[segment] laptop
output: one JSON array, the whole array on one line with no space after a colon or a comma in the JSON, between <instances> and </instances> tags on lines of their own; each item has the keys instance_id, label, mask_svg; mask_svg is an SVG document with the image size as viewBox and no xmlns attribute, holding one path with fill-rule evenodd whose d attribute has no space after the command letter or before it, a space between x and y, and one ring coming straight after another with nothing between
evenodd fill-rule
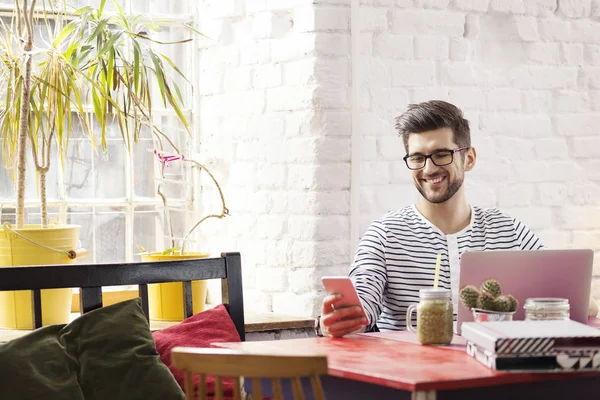
<instances>
[{"instance_id":1,"label":"laptop","mask_svg":"<svg viewBox=\"0 0 600 400\"><path fill-rule=\"evenodd\" d=\"M494 278L500 282L504 294L511 294L516 297L519 303L517 310L513 317L514 320L525 320L523 305L527 298L540 297L549 297L568 298L570 306L570 319L587 324L593 265L593 251L588 249L570 249L568 250L494 251L480 251L464 252L461 256L460 267L459 288L469 285L474 285L478 287L487 279ZM458 303L456 333L460 335L462 322L473 321L472 311Z\"/></svg>"}]
</instances>

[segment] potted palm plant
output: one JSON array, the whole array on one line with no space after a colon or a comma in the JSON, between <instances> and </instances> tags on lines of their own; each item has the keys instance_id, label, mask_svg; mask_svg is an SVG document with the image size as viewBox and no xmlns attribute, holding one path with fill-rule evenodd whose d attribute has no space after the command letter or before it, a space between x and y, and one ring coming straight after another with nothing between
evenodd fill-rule
<instances>
[{"instance_id":1,"label":"potted palm plant","mask_svg":"<svg viewBox=\"0 0 600 400\"><path fill-rule=\"evenodd\" d=\"M14 177L16 188L16 225L5 223L0 229L0 267L43 264L62 264L74 262L81 254L78 248L79 227L48 222L46 202L46 176L51 167L52 152L58 151L59 164L63 164L72 129L77 123L95 146L105 151L107 127L109 123L117 122L125 146L129 149L136 143L142 129L149 129L160 144L170 146L169 152L178 154L179 150L159 126L153 123L152 104L160 102L173 110L187 131L190 127L182 110L182 95L173 78L184 75L167 56L153 49L158 44L149 34L159 28L154 22L143 17L125 14L116 0L112 0L116 13L105 13L106 0L101 0L98 8L88 6L72 12L67 10L66 2L45 0L14 0L14 13L10 21L2 21L0 39L0 133L2 137L2 157L6 168ZM31 295L20 292L0 292L0 327L19 329L32 329ZM71 289L42 292L43 325L65 322L70 315ZM28 164L34 166L38 187L41 221L37 224L25 224L25 182ZM33 28L40 23L47 37L39 41Z\"/></svg>"}]
</instances>

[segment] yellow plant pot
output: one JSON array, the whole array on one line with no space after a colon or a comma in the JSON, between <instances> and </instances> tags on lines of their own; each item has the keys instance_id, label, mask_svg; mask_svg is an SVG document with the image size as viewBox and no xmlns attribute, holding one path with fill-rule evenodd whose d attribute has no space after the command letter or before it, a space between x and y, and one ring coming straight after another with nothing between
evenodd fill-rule
<instances>
[{"instance_id":1,"label":"yellow plant pot","mask_svg":"<svg viewBox=\"0 0 600 400\"><path fill-rule=\"evenodd\" d=\"M0 267L32 265L71 264L76 261L68 257L64 252L51 250L30 242L12 232L5 226L0 226ZM0 291L0 328L13 329L33 329L33 312L31 291ZM39 244L64 251L72 251L78 248L80 226L72 225L54 225L45 229L38 225L25 225L23 229L10 228L19 234ZM69 323L72 298L72 288L50 289L41 291L42 317L42 325Z\"/></svg>"},{"instance_id":2,"label":"yellow plant pot","mask_svg":"<svg viewBox=\"0 0 600 400\"><path fill-rule=\"evenodd\" d=\"M182 283L178 282L154 284L148 285L149 309L150 319L164 321L181 321L184 319L183 298L183 290ZM142 255L142 261L148 262L181 260L192 259L207 258L210 253L192 252L184 252L184 254L164 255L160 253L151 253ZM207 289L206 281L202 280L198 281L192 281L192 305L194 314L202 312L205 308Z\"/></svg>"}]
</instances>

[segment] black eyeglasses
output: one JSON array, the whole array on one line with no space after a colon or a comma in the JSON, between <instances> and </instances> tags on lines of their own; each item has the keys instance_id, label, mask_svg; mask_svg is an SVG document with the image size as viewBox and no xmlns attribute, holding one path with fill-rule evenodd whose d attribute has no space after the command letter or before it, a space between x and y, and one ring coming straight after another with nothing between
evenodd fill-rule
<instances>
[{"instance_id":1,"label":"black eyeglasses","mask_svg":"<svg viewBox=\"0 0 600 400\"><path fill-rule=\"evenodd\" d=\"M453 163L454 153L469 149L471 147L461 147L461 148L450 150L440 150L428 155L407 155L403 157L403 159L409 169L414 170L418 170L424 168L426 164L427 159L431 159L435 166L444 166Z\"/></svg>"}]
</instances>

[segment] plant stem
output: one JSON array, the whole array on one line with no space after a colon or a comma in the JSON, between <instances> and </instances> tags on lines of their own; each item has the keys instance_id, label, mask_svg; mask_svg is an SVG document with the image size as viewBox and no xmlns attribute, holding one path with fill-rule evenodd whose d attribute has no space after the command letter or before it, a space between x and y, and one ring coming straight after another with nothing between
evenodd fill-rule
<instances>
[{"instance_id":1,"label":"plant stem","mask_svg":"<svg viewBox=\"0 0 600 400\"><path fill-rule=\"evenodd\" d=\"M33 10L35 6L36 0L32 0L31 9L29 9L27 0L24 0L23 5L22 14L27 32L27 37L24 45L24 49L26 54L25 71L25 76L22 88L21 97L21 104L17 150L17 202L16 206L17 220L17 229L23 228L24 224L25 183L26 173L26 154L29 124L30 104L30 99L32 80L31 78L33 61L31 51L33 48Z\"/></svg>"},{"instance_id":2,"label":"plant stem","mask_svg":"<svg viewBox=\"0 0 600 400\"><path fill-rule=\"evenodd\" d=\"M41 215L41 224L43 229L47 228L47 221L48 223L47 212L46 189L46 171L40 171L39 176L40 203Z\"/></svg>"}]
</instances>

